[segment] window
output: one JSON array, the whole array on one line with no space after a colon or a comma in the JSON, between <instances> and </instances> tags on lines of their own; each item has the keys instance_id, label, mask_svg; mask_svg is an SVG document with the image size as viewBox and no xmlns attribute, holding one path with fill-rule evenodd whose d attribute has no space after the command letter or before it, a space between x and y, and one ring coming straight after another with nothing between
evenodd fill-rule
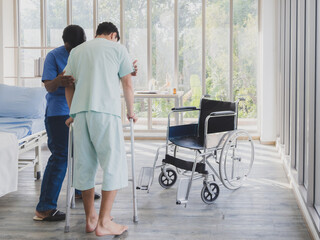
<instances>
[{"instance_id":1,"label":"window","mask_svg":"<svg viewBox=\"0 0 320 240\"><path fill-rule=\"evenodd\" d=\"M206 83L207 93L217 100L229 100L230 98L230 50L229 44L230 40L230 7L229 0L208 0L206 8L206 71Z\"/></svg>"},{"instance_id":2,"label":"window","mask_svg":"<svg viewBox=\"0 0 320 240\"><path fill-rule=\"evenodd\" d=\"M241 0L234 0L233 3L233 81L232 86L233 100L237 100L239 97L243 97L247 100L244 102L240 102L239 115L240 118L257 118L257 68L258 58L257 54L258 48L258 2L254 0L249 0L245 1Z\"/></svg>"},{"instance_id":3,"label":"window","mask_svg":"<svg viewBox=\"0 0 320 240\"><path fill-rule=\"evenodd\" d=\"M172 88L174 84L174 0L153 0L151 4L152 4L152 25L151 33L152 39L152 79L149 79L149 83L151 87L160 90L168 90L168 88Z\"/></svg>"},{"instance_id":4,"label":"window","mask_svg":"<svg viewBox=\"0 0 320 240\"><path fill-rule=\"evenodd\" d=\"M202 59L202 1L200 0L190 1L188 0L181 0L178 7L179 17L179 35L179 65L178 90L179 90L184 92L183 103L184 106L194 106L198 107L200 105L200 101L202 94L202 86L201 82L202 78L202 69L201 67ZM193 121L198 115L198 111L194 112L187 112L184 117L184 122L188 122L189 117L189 121Z\"/></svg>"},{"instance_id":5,"label":"window","mask_svg":"<svg viewBox=\"0 0 320 240\"><path fill-rule=\"evenodd\" d=\"M72 24L75 24L80 26L84 29L86 34L87 40L89 40L93 39L94 35L93 26L93 1L91 0L72 0Z\"/></svg>"},{"instance_id":6,"label":"window","mask_svg":"<svg viewBox=\"0 0 320 240\"><path fill-rule=\"evenodd\" d=\"M105 22L111 22L116 25L120 32L120 0L98 0L98 23Z\"/></svg>"},{"instance_id":7,"label":"window","mask_svg":"<svg viewBox=\"0 0 320 240\"><path fill-rule=\"evenodd\" d=\"M47 33L47 46L53 47L57 47L63 45L62 34L63 34L63 30L67 25L67 20L66 1L64 0L47 0L47 14L46 19L47 27L46 25Z\"/></svg>"},{"instance_id":8,"label":"window","mask_svg":"<svg viewBox=\"0 0 320 240\"><path fill-rule=\"evenodd\" d=\"M36 49L33 47L41 46L40 13L40 1L36 0L19 0L20 7L19 20L20 26L20 30L19 37L20 35L19 43L21 48L18 54L19 56L19 64L18 73L21 77L19 85L32 87L33 86L38 86L39 84L34 76L34 60L41 57L41 49Z\"/></svg>"},{"instance_id":9,"label":"window","mask_svg":"<svg viewBox=\"0 0 320 240\"><path fill-rule=\"evenodd\" d=\"M174 68L174 0L151 0L151 22L152 52L151 56L152 64L152 77L148 81L148 86L150 90L155 90L168 92L172 92L172 89L176 87ZM152 124L156 129L158 124L165 126L167 121L168 110L175 106L172 100L161 98L156 99L152 99L152 115L153 119ZM157 122L162 119L162 123Z\"/></svg>"},{"instance_id":10,"label":"window","mask_svg":"<svg viewBox=\"0 0 320 240\"><path fill-rule=\"evenodd\" d=\"M100 22L109 21L113 22L120 30L122 42L126 46L131 57L138 60L139 72L138 76L133 78L135 90L156 90L163 93L171 93L173 88L180 92L182 96L178 99L170 98L160 98L149 100L140 98L135 101L135 111L138 112L142 128L155 126L164 129L166 125L167 114L177 101L183 106L199 106L202 95L207 94L218 100L234 100L239 97L245 97L247 101L240 107L240 118L257 118L256 78L257 80L258 0L207 0L204 7L202 0L149 0L121 0L19 0L20 28L20 47L34 47L21 49L17 68L20 69L18 76L19 85L40 85L39 77L34 78L34 60L40 57L44 57L51 49L62 45L62 33L67 24L77 24L84 28L87 36L87 40L93 39L96 27ZM198 112L187 112L183 118L185 122L195 121ZM42 18L42 12L47 14Z\"/></svg>"},{"instance_id":11,"label":"window","mask_svg":"<svg viewBox=\"0 0 320 240\"><path fill-rule=\"evenodd\" d=\"M125 0L124 3L125 7L124 24L124 41L127 48L130 54L133 59L131 60L137 59L139 63L139 75L134 78L134 86L135 90L148 90L147 61L148 58L147 53L147 45L148 47L147 38L147 1L143 0L132 1L130 0Z\"/></svg>"},{"instance_id":12,"label":"window","mask_svg":"<svg viewBox=\"0 0 320 240\"><path fill-rule=\"evenodd\" d=\"M124 43L128 50L132 58L132 60L136 59L138 60L139 72L138 76L133 78L134 90L148 90L148 74L147 65L148 58L147 49L148 43L147 36L147 1L143 0L132 1L130 0L124 0L124 36L122 36L124 39ZM137 127L144 130L151 128L150 124L150 112L147 111L151 108L150 100L142 99L135 99L134 110L138 115L141 120Z\"/></svg>"},{"instance_id":13,"label":"window","mask_svg":"<svg viewBox=\"0 0 320 240\"><path fill-rule=\"evenodd\" d=\"M19 18L20 28L20 45L23 46L29 46L27 47L36 46L40 46L41 44L40 17L40 1L36 0L21 0L19 1L20 7L20 14Z\"/></svg>"}]
</instances>

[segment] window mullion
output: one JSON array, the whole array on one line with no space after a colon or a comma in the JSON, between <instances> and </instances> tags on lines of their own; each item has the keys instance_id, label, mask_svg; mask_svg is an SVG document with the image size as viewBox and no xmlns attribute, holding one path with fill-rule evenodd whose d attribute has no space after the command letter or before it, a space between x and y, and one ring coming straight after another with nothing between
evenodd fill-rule
<instances>
[{"instance_id":1,"label":"window mullion","mask_svg":"<svg viewBox=\"0 0 320 240\"><path fill-rule=\"evenodd\" d=\"M17 48L15 53L15 57L17 58L16 72L17 76L15 83L16 86L19 86L20 84L20 69L21 65L20 54L21 41L20 25L20 0L16 0L15 4L16 4L15 12L16 14L16 25L15 23L16 29L16 40Z\"/></svg>"},{"instance_id":2,"label":"window mullion","mask_svg":"<svg viewBox=\"0 0 320 240\"><path fill-rule=\"evenodd\" d=\"M124 45L125 45L124 29L125 26L124 21L125 23L124 18L124 0L120 0L120 43Z\"/></svg>"},{"instance_id":3,"label":"window mullion","mask_svg":"<svg viewBox=\"0 0 320 240\"><path fill-rule=\"evenodd\" d=\"M230 13L229 11L230 17L230 21L229 25L230 25L229 47L229 100L232 101L233 101L233 0L230 0Z\"/></svg>"},{"instance_id":4,"label":"window mullion","mask_svg":"<svg viewBox=\"0 0 320 240\"><path fill-rule=\"evenodd\" d=\"M178 13L179 15L178 8L178 0L174 0L174 77L173 88L177 88L178 87L179 69L179 56L178 58L179 51L178 47L179 48L178 29L179 26L177 25L179 24L178 19Z\"/></svg>"},{"instance_id":5,"label":"window mullion","mask_svg":"<svg viewBox=\"0 0 320 240\"><path fill-rule=\"evenodd\" d=\"M66 0L67 2L67 25L71 25L72 23L72 0Z\"/></svg>"},{"instance_id":6,"label":"window mullion","mask_svg":"<svg viewBox=\"0 0 320 240\"><path fill-rule=\"evenodd\" d=\"M147 69L148 83L152 77L152 38L151 34L152 29L152 25L151 10L152 10L151 5L151 0L148 0L147 3Z\"/></svg>"},{"instance_id":7,"label":"window mullion","mask_svg":"<svg viewBox=\"0 0 320 240\"><path fill-rule=\"evenodd\" d=\"M93 0L93 38L95 38L95 35L98 23L98 0Z\"/></svg>"},{"instance_id":8,"label":"window mullion","mask_svg":"<svg viewBox=\"0 0 320 240\"><path fill-rule=\"evenodd\" d=\"M46 13L47 0L41 0L40 5L40 14L41 14L40 18L41 24L40 23L41 41L41 49L42 47L41 53L41 57L45 57L46 54L45 53L46 50L42 48L46 47L47 43L46 38L46 28L47 30L46 21L47 23L46 18L47 14Z\"/></svg>"},{"instance_id":9,"label":"window mullion","mask_svg":"<svg viewBox=\"0 0 320 240\"><path fill-rule=\"evenodd\" d=\"M202 95L203 95L207 94L206 83L206 0L202 0Z\"/></svg>"}]
</instances>

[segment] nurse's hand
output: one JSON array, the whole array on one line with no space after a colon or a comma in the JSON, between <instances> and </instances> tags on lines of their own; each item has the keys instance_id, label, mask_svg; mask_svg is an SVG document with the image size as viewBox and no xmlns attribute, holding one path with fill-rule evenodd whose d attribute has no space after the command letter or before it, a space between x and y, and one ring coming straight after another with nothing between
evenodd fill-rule
<instances>
[{"instance_id":1,"label":"nurse's hand","mask_svg":"<svg viewBox=\"0 0 320 240\"><path fill-rule=\"evenodd\" d=\"M59 82L60 83L59 85L63 87L68 87L73 85L75 81L74 77L70 75L64 75L65 72L63 72L59 74L56 78Z\"/></svg>"},{"instance_id":2,"label":"nurse's hand","mask_svg":"<svg viewBox=\"0 0 320 240\"><path fill-rule=\"evenodd\" d=\"M65 122L65 123L69 128L70 126L70 124L73 123L74 119L71 117L69 117Z\"/></svg>"}]
</instances>

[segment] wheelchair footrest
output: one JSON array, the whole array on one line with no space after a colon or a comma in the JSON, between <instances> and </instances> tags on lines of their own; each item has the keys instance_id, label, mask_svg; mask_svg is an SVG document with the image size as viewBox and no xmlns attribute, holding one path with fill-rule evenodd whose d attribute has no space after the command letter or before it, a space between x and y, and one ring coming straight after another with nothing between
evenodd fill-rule
<instances>
[{"instance_id":1,"label":"wheelchair footrest","mask_svg":"<svg viewBox=\"0 0 320 240\"><path fill-rule=\"evenodd\" d=\"M162 162L165 163L170 164L177 167L178 168L190 171L192 171L193 166L193 162L187 161L177 158L174 157L167 154L166 155ZM208 172L209 171L205 170L205 164L203 163L197 163L196 166L195 172L197 172L203 174L208 174Z\"/></svg>"},{"instance_id":2,"label":"wheelchair footrest","mask_svg":"<svg viewBox=\"0 0 320 240\"><path fill-rule=\"evenodd\" d=\"M148 190L151 184L153 176L153 168L151 167L142 167L139 176L138 184L136 188L137 189L144 190Z\"/></svg>"},{"instance_id":3,"label":"wheelchair footrest","mask_svg":"<svg viewBox=\"0 0 320 240\"><path fill-rule=\"evenodd\" d=\"M176 204L180 205L181 204L186 204L188 202L187 197L187 191L190 179L188 178L182 178L180 180L177 192Z\"/></svg>"}]
</instances>

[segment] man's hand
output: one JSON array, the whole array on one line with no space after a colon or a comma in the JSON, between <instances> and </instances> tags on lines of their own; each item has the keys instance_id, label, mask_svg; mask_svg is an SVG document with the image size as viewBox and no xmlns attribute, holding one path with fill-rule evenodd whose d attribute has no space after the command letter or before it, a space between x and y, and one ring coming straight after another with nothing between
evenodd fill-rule
<instances>
[{"instance_id":1,"label":"man's hand","mask_svg":"<svg viewBox=\"0 0 320 240\"><path fill-rule=\"evenodd\" d=\"M128 113L127 115L127 118L130 122L130 119L133 119L133 122L136 123L138 119L135 114L131 115L131 117Z\"/></svg>"},{"instance_id":2,"label":"man's hand","mask_svg":"<svg viewBox=\"0 0 320 240\"><path fill-rule=\"evenodd\" d=\"M73 123L74 119L71 117L69 117L65 122L65 123L69 128L70 126L70 124Z\"/></svg>"},{"instance_id":3,"label":"man's hand","mask_svg":"<svg viewBox=\"0 0 320 240\"><path fill-rule=\"evenodd\" d=\"M133 62L134 72L131 73L132 76L137 76L138 70L137 61L139 60L136 60Z\"/></svg>"},{"instance_id":4,"label":"man's hand","mask_svg":"<svg viewBox=\"0 0 320 240\"><path fill-rule=\"evenodd\" d=\"M63 87L68 87L73 85L75 81L74 77L69 75L68 77L68 75L66 76L63 74L66 72L63 72L59 74L56 79L57 79L57 82L58 80L60 84L59 85Z\"/></svg>"}]
</instances>

